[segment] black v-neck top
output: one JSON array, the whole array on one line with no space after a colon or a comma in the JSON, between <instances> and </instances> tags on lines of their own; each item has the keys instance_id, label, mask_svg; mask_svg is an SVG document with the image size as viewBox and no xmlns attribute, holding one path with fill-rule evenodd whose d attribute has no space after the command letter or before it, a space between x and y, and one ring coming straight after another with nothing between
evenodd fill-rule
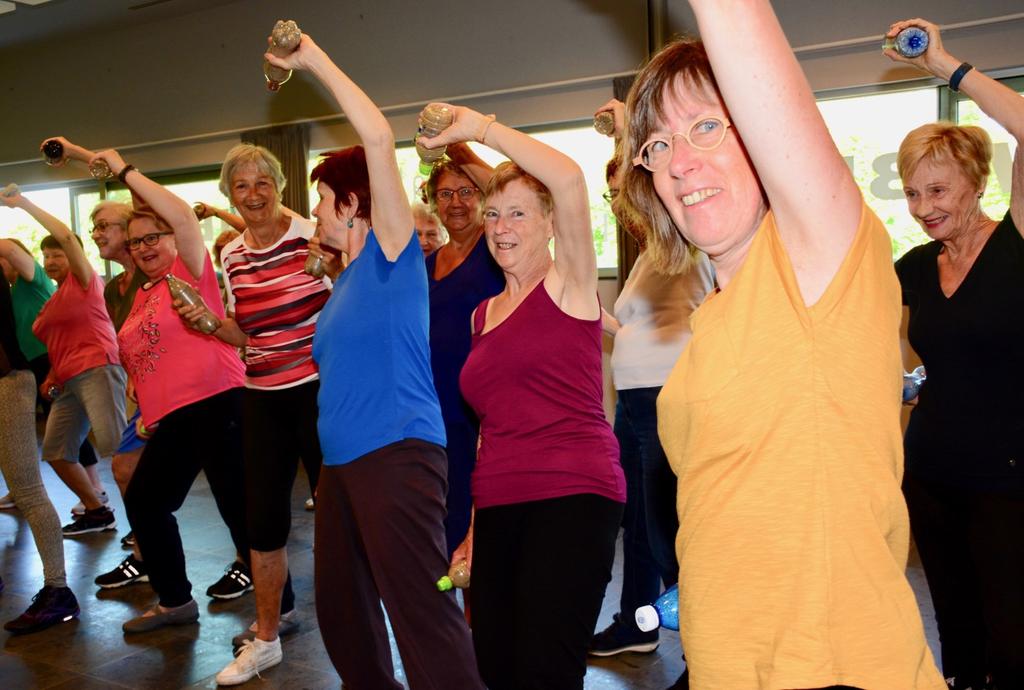
<instances>
[{"instance_id":1,"label":"black v-neck top","mask_svg":"<svg viewBox=\"0 0 1024 690\"><path fill-rule=\"evenodd\" d=\"M970 488L1024 493L1024 240L1008 212L987 241L958 289L948 298L941 290L937 263L942 245L938 240L911 249L895 265L902 288L903 303L910 308L909 340L926 368L927 375L905 436L906 470L919 477Z\"/></svg>"}]
</instances>

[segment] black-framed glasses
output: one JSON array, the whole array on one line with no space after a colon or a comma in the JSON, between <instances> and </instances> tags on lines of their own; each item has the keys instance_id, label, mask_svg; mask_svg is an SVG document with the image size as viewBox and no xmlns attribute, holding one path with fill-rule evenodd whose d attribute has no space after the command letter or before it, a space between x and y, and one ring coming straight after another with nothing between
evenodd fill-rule
<instances>
[{"instance_id":1,"label":"black-framed glasses","mask_svg":"<svg viewBox=\"0 0 1024 690\"><path fill-rule=\"evenodd\" d=\"M436 190L435 194L438 201L450 202L457 193L459 199L466 200L476 195L478 191L476 187L465 186L456 190L448 189L440 189Z\"/></svg>"},{"instance_id":2,"label":"black-framed glasses","mask_svg":"<svg viewBox=\"0 0 1024 690\"><path fill-rule=\"evenodd\" d=\"M106 221L102 220L95 223L92 229L92 232L103 232L108 228L112 226L117 226L123 229L125 228L125 223L122 221Z\"/></svg>"},{"instance_id":3,"label":"black-framed glasses","mask_svg":"<svg viewBox=\"0 0 1024 690\"><path fill-rule=\"evenodd\" d=\"M130 251L136 250L142 245L151 247L156 245L162 236L167 235L173 235L173 231L163 231L161 232L149 233L138 238L132 238L127 241L127 244Z\"/></svg>"},{"instance_id":4,"label":"black-framed glasses","mask_svg":"<svg viewBox=\"0 0 1024 690\"><path fill-rule=\"evenodd\" d=\"M610 204L616 199L620 192L620 190L611 188L609 190L602 194L602 198L609 204Z\"/></svg>"},{"instance_id":5,"label":"black-framed glasses","mask_svg":"<svg viewBox=\"0 0 1024 690\"><path fill-rule=\"evenodd\" d=\"M675 139L680 137L686 140L689 145L696 149L705 151L714 149L721 145L731 124L729 119L716 116L701 116L696 119L686 132L674 132L667 137L661 136L651 138L641 146L639 153L632 161L633 166L640 166L652 172L660 171L668 165L672 158Z\"/></svg>"}]
</instances>

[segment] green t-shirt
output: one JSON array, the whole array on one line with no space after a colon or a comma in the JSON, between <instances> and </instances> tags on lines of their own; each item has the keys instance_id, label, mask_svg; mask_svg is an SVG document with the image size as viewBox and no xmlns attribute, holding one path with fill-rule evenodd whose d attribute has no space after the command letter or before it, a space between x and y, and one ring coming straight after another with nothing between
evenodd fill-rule
<instances>
[{"instance_id":1,"label":"green t-shirt","mask_svg":"<svg viewBox=\"0 0 1024 690\"><path fill-rule=\"evenodd\" d=\"M30 361L46 353L46 347L32 332L33 323L43 306L56 290L54 284L42 268L36 261L32 281L26 281L19 275L11 291L17 338L20 347L26 358Z\"/></svg>"}]
</instances>

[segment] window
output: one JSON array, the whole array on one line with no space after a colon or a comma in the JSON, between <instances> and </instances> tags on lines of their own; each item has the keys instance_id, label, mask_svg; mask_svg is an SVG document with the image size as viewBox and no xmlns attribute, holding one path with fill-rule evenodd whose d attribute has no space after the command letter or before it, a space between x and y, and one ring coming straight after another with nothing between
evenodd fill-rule
<instances>
[{"instance_id":1,"label":"window","mask_svg":"<svg viewBox=\"0 0 1024 690\"><path fill-rule=\"evenodd\" d=\"M41 262L40 242L48 233L30 216L24 210L0 206L0 236L18 239ZM71 214L70 193L68 187L54 187L51 188L31 190L22 192L25 197L66 224L71 225Z\"/></svg>"}]
</instances>

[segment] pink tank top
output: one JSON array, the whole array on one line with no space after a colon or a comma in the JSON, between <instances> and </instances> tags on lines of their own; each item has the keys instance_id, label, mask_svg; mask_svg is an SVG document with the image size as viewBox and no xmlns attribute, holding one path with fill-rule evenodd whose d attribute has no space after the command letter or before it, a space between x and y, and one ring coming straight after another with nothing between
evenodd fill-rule
<instances>
[{"instance_id":1,"label":"pink tank top","mask_svg":"<svg viewBox=\"0 0 1024 690\"><path fill-rule=\"evenodd\" d=\"M106 309L103 294L104 284L95 270L88 286L84 290L73 275L69 274L41 309L33 325L33 332L46 346L51 364L50 378L61 385L72 378L90 369L110 364L119 364L118 345L113 326Z\"/></svg>"},{"instance_id":2,"label":"pink tank top","mask_svg":"<svg viewBox=\"0 0 1024 690\"><path fill-rule=\"evenodd\" d=\"M475 505L480 508L587 493L600 495L618 502L625 502L625 482L619 459L619 445L604 415L600 320L579 320L564 313L552 300L541 282L503 323L482 336L489 299L480 304L475 313L471 352L460 374L460 388L481 421L481 444L472 478L472 489Z\"/></svg>"},{"instance_id":3,"label":"pink tank top","mask_svg":"<svg viewBox=\"0 0 1024 690\"><path fill-rule=\"evenodd\" d=\"M244 384L244 366L235 348L213 336L203 334L185 325L173 306L166 281L159 280L150 287L143 286L136 294L132 309L118 334L123 364L134 386L144 425L151 426L168 414L182 407ZM195 281L179 256L170 270L174 275L197 288L209 308L219 317L224 317L224 312L212 262L207 254L201 279Z\"/></svg>"}]
</instances>

